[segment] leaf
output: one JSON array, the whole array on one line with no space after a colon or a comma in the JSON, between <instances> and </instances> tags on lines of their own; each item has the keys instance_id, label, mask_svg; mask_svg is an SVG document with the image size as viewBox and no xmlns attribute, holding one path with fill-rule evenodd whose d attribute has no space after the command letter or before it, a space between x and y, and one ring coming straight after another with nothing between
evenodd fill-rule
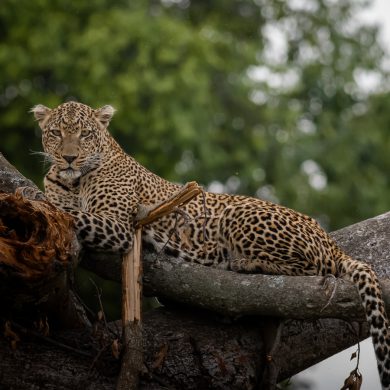
<instances>
[{"instance_id":1,"label":"leaf","mask_svg":"<svg viewBox=\"0 0 390 390\"><path fill-rule=\"evenodd\" d=\"M354 353L353 352L350 358L350 360L352 360L356 358L357 354L356 350Z\"/></svg>"},{"instance_id":2,"label":"leaf","mask_svg":"<svg viewBox=\"0 0 390 390\"><path fill-rule=\"evenodd\" d=\"M343 386L340 390L360 390L362 384L363 378L361 374L358 370L359 369L354 369L346 379Z\"/></svg>"}]
</instances>

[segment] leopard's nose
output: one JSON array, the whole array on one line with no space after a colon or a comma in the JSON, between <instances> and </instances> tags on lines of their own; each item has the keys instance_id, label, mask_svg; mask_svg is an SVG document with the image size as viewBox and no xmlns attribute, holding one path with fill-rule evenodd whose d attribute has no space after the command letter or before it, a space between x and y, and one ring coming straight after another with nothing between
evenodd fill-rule
<instances>
[{"instance_id":1,"label":"leopard's nose","mask_svg":"<svg viewBox=\"0 0 390 390\"><path fill-rule=\"evenodd\" d=\"M62 157L70 164L78 157L73 155L72 156L68 155L64 155Z\"/></svg>"}]
</instances>

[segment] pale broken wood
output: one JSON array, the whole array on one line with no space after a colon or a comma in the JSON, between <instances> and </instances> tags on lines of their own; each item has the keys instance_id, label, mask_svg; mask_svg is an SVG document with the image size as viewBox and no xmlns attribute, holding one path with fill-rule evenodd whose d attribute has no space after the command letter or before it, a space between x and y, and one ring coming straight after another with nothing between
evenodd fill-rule
<instances>
[{"instance_id":1,"label":"pale broken wood","mask_svg":"<svg viewBox=\"0 0 390 390\"><path fill-rule=\"evenodd\" d=\"M196 182L192 181L187 183L182 187L168 199L157 204L148 206L144 205L139 205L138 213L135 218L136 222L136 227L141 227L151 223L160 218L172 212L176 209L188 202L199 194L203 191L202 189Z\"/></svg>"},{"instance_id":2,"label":"pale broken wood","mask_svg":"<svg viewBox=\"0 0 390 390\"><path fill-rule=\"evenodd\" d=\"M139 228L135 231L133 249L123 256L122 271L124 278L122 285L123 315L123 323L125 324L132 321L141 321L141 307L140 303L142 294L142 264L140 260L141 258L141 229Z\"/></svg>"},{"instance_id":3,"label":"pale broken wood","mask_svg":"<svg viewBox=\"0 0 390 390\"><path fill-rule=\"evenodd\" d=\"M135 230L132 249L122 257L122 319L124 351L121 369L118 379L117 386L117 390L121 390L138 389L139 378L143 365L143 348L141 318L142 292L142 264L141 260L142 242L142 227L176 210L199 194L202 190L196 182L189 182L181 188L168 199L157 204L148 206L143 205L139 205L139 210L135 219Z\"/></svg>"},{"instance_id":4,"label":"pale broken wood","mask_svg":"<svg viewBox=\"0 0 390 390\"><path fill-rule=\"evenodd\" d=\"M133 248L123 256L122 267L122 334L124 349L121 368L117 383L117 390L134 390L138 388L139 376L143 366L143 347L141 322L142 286L141 243L141 227L135 230Z\"/></svg>"}]
</instances>

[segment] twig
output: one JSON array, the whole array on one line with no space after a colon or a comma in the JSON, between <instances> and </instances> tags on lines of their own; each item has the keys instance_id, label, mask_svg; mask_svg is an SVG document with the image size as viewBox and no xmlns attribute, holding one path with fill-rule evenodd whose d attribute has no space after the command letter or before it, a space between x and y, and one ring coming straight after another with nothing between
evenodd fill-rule
<instances>
[{"instance_id":1,"label":"twig","mask_svg":"<svg viewBox=\"0 0 390 390\"><path fill-rule=\"evenodd\" d=\"M204 215L203 230L203 238L204 244L208 239L206 229L206 225L207 221L209 218L208 210L206 202L205 190L204 192L203 188L201 192L202 196L202 199Z\"/></svg>"},{"instance_id":2,"label":"twig","mask_svg":"<svg viewBox=\"0 0 390 390\"><path fill-rule=\"evenodd\" d=\"M362 387L361 386L363 379L363 377L359 370L360 356L360 344L359 335L349 321L346 321L350 328L353 334L356 336L357 340L357 344L358 348L356 352L354 352L351 356L351 360L356 357L357 357L356 367L350 372L349 376L345 379L344 384L341 389L342 390L354 389L358 390Z\"/></svg>"},{"instance_id":3,"label":"twig","mask_svg":"<svg viewBox=\"0 0 390 390\"><path fill-rule=\"evenodd\" d=\"M324 279L323 288L327 291L330 284L333 283L331 294L328 300L325 305L321 308L320 312L322 312L330 305L333 300L336 293L338 281L343 279L339 279L337 278L332 274L328 274L330 275L326 275ZM331 281L332 279L332 283Z\"/></svg>"},{"instance_id":4,"label":"twig","mask_svg":"<svg viewBox=\"0 0 390 390\"><path fill-rule=\"evenodd\" d=\"M94 286L97 294L99 305L100 310L102 314L102 316L106 329L108 329L108 325L107 323L105 314L101 298L101 293L99 290L99 288L96 283L92 278L89 278L90 281Z\"/></svg>"},{"instance_id":5,"label":"twig","mask_svg":"<svg viewBox=\"0 0 390 390\"><path fill-rule=\"evenodd\" d=\"M83 307L87 312L89 314L90 318L94 318L96 315L96 313L84 302L76 291L73 291L73 293L77 299Z\"/></svg>"},{"instance_id":6,"label":"twig","mask_svg":"<svg viewBox=\"0 0 390 390\"><path fill-rule=\"evenodd\" d=\"M178 223L178 218L176 214L175 216L175 223L173 227L169 233L169 235L163 246L161 248L158 253L158 255L162 254L167 246L169 242L175 233L175 231L177 227Z\"/></svg>"},{"instance_id":7,"label":"twig","mask_svg":"<svg viewBox=\"0 0 390 390\"><path fill-rule=\"evenodd\" d=\"M196 182L189 182L184 185L179 191L175 193L168 199L155 205L150 206L140 205L138 213L134 220L136 221L135 226L136 228L144 226L151 223L156 220L166 215L171 213L175 208L179 207L188 202L197 195L203 191Z\"/></svg>"},{"instance_id":8,"label":"twig","mask_svg":"<svg viewBox=\"0 0 390 390\"><path fill-rule=\"evenodd\" d=\"M277 320L276 332L274 334L274 329L272 329L272 340L268 340L272 342L271 347L266 356L267 364L268 362L267 368L264 372L262 382L260 388L269 390L277 388L277 381L280 370L280 368L275 361L276 350L280 347L282 333L285 325L285 321L281 320L281 321ZM274 327L274 320L271 319L271 326Z\"/></svg>"},{"instance_id":9,"label":"twig","mask_svg":"<svg viewBox=\"0 0 390 390\"><path fill-rule=\"evenodd\" d=\"M92 370L99 359L104 351L111 346L107 344L108 345L105 345L99 350L97 354L94 358L90 366L88 371L90 372Z\"/></svg>"},{"instance_id":10,"label":"twig","mask_svg":"<svg viewBox=\"0 0 390 390\"><path fill-rule=\"evenodd\" d=\"M54 345L63 349L69 351L73 352L79 355L86 356L84 357L92 358L93 356L92 354L88 353L70 346L57 341L53 339L43 335L38 332L28 329L14 322L11 322L12 326L21 332L25 334L30 335L34 337L42 340L50 344Z\"/></svg>"}]
</instances>

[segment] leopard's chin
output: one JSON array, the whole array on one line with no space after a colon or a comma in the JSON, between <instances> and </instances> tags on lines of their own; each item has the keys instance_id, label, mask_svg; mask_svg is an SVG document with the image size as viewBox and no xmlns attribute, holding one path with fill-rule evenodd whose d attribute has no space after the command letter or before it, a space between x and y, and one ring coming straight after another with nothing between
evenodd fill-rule
<instances>
[{"instance_id":1,"label":"leopard's chin","mask_svg":"<svg viewBox=\"0 0 390 390\"><path fill-rule=\"evenodd\" d=\"M59 173L60 176L63 180L68 181L73 181L77 179L81 176L81 172L79 170L75 170L71 168L66 168L68 169L61 170Z\"/></svg>"}]
</instances>

